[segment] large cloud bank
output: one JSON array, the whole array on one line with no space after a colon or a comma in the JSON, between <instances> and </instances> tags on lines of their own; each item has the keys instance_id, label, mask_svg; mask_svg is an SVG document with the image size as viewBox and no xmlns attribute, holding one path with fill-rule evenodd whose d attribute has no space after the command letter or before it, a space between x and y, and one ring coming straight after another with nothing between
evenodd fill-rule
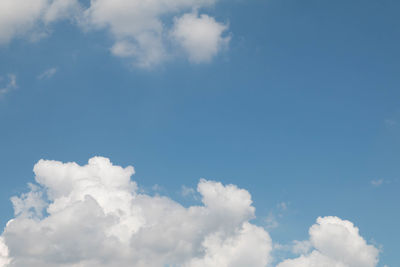
<instances>
[{"instance_id":1,"label":"large cloud bank","mask_svg":"<svg viewBox=\"0 0 400 267\"><path fill-rule=\"evenodd\" d=\"M217 0L154 0L150 1L136 0L91 0L89 4L84 4L84 0L1 0L0 5L0 44L8 43L16 37L28 37L32 39L38 39L50 32L52 24L61 20L69 20L85 30L107 30L114 41L111 51L114 55L131 59L138 65L144 67L150 67L166 60L183 51L193 63L209 62L229 41L227 34L228 26L224 23L218 22L213 18L204 14L198 15L197 10L213 6Z\"/></svg>"},{"instance_id":2,"label":"large cloud bank","mask_svg":"<svg viewBox=\"0 0 400 267\"><path fill-rule=\"evenodd\" d=\"M148 195L140 192L136 183L130 179L135 170L131 166L124 168L113 165L107 158L93 157L84 167L74 163L64 163L56 161L41 160L35 165L34 170L37 185L30 184L30 192L12 198L16 217L8 222L0 238L0 267L30 266L35 267L71 266L76 267L136 266L157 267L171 266L194 267L260 267L271 266L273 262L271 255L272 243L270 236L263 228L250 223L255 213L250 194L246 191L233 185L223 185L215 181L200 180L197 189L202 198L202 205L187 208L166 197ZM282 262L277 267L373 267L377 265L378 250L365 242L352 223L333 217L318 218L316 225L311 226L309 243L316 249L310 253L306 252L298 258Z\"/></svg>"}]
</instances>

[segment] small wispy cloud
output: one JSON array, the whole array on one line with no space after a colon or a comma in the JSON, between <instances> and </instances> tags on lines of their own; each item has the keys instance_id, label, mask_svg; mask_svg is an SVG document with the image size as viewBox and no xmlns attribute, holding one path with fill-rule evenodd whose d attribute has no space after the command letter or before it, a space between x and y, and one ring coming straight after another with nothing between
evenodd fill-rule
<instances>
[{"instance_id":1,"label":"small wispy cloud","mask_svg":"<svg viewBox=\"0 0 400 267\"><path fill-rule=\"evenodd\" d=\"M292 243L292 247L291 249L292 253L299 255L303 255L307 253L311 250L312 246L311 242L308 240L301 241L295 240Z\"/></svg>"},{"instance_id":2,"label":"small wispy cloud","mask_svg":"<svg viewBox=\"0 0 400 267\"><path fill-rule=\"evenodd\" d=\"M159 192L164 191L166 190L161 186L157 184L156 184L152 186L152 190L155 192Z\"/></svg>"},{"instance_id":3,"label":"small wispy cloud","mask_svg":"<svg viewBox=\"0 0 400 267\"><path fill-rule=\"evenodd\" d=\"M181 195L186 198L190 198L197 201L201 199L200 198L195 189L190 187L187 187L183 185L181 188Z\"/></svg>"},{"instance_id":4,"label":"small wispy cloud","mask_svg":"<svg viewBox=\"0 0 400 267\"><path fill-rule=\"evenodd\" d=\"M277 220L275 215L271 212L267 215L267 216L265 220L265 224L266 222L265 228L269 230L276 228L280 225L279 224Z\"/></svg>"},{"instance_id":5,"label":"small wispy cloud","mask_svg":"<svg viewBox=\"0 0 400 267\"><path fill-rule=\"evenodd\" d=\"M4 80L5 81L5 85L1 86L0 89L0 97L4 96L6 94L12 90L16 89L18 87L17 84L16 75L14 74L8 74L6 78L2 76L0 76L0 82L1 84Z\"/></svg>"},{"instance_id":6,"label":"small wispy cloud","mask_svg":"<svg viewBox=\"0 0 400 267\"><path fill-rule=\"evenodd\" d=\"M187 196L195 194L196 191L193 188L187 187L183 185L181 189L181 192L183 196Z\"/></svg>"},{"instance_id":7,"label":"small wispy cloud","mask_svg":"<svg viewBox=\"0 0 400 267\"><path fill-rule=\"evenodd\" d=\"M377 187L381 186L384 182L384 179L377 179L375 180L371 180L370 184L371 182L371 186L372 185L376 187Z\"/></svg>"},{"instance_id":8,"label":"small wispy cloud","mask_svg":"<svg viewBox=\"0 0 400 267\"><path fill-rule=\"evenodd\" d=\"M37 76L37 79L41 80L44 79L48 79L55 75L57 71L57 68L53 67L53 68L48 69L44 71L44 72Z\"/></svg>"},{"instance_id":9,"label":"small wispy cloud","mask_svg":"<svg viewBox=\"0 0 400 267\"><path fill-rule=\"evenodd\" d=\"M278 210L282 211L286 211L288 208L289 203L285 202L281 202L280 204L279 202L277 206Z\"/></svg>"},{"instance_id":10,"label":"small wispy cloud","mask_svg":"<svg viewBox=\"0 0 400 267\"><path fill-rule=\"evenodd\" d=\"M269 230L271 230L278 227L279 226L279 222L278 219L283 217L285 213L288 209L290 203L288 202L279 202L276 206L274 210L269 212L265 219L265 228Z\"/></svg>"},{"instance_id":11,"label":"small wispy cloud","mask_svg":"<svg viewBox=\"0 0 400 267\"><path fill-rule=\"evenodd\" d=\"M386 126L391 127L395 126L399 123L395 120L393 119L385 119L384 122Z\"/></svg>"}]
</instances>

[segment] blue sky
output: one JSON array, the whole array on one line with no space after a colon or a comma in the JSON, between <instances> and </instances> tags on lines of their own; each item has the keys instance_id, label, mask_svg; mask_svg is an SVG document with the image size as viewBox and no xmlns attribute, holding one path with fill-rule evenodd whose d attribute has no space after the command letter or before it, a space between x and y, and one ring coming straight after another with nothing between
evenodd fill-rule
<instances>
[{"instance_id":1,"label":"blue sky","mask_svg":"<svg viewBox=\"0 0 400 267\"><path fill-rule=\"evenodd\" d=\"M181 53L151 66L140 66L135 58L114 56L110 50L117 38L107 29L86 30L64 19L50 25L45 36L33 41L27 34L16 36L0 46L0 88L10 89L0 98L0 223L4 226L14 215L10 197L28 191L27 183L34 182L33 167L38 160L45 159L86 164L88 159L96 155L107 157L115 164L123 166L134 165L136 170L134 179L142 187L151 192L157 183L160 193L189 206L198 201L181 195L182 186L195 188L200 178L220 181L225 184L234 184L250 192L256 208L255 224L267 227L266 218L274 216L279 226L267 230L274 241L283 244L308 238L308 229L319 216L336 216L353 222L367 241L382 249L378 266L398 266L398 244L394 237L399 236L400 172L400 90L400 21L398 17L400 2L392 0L383 1L251 0L247 1L218 1L214 6L201 8L197 12L207 14L226 27L223 35L229 42L206 62L195 62ZM165 26L173 22L167 13ZM15 74L16 85L9 84Z\"/></svg>"}]
</instances>

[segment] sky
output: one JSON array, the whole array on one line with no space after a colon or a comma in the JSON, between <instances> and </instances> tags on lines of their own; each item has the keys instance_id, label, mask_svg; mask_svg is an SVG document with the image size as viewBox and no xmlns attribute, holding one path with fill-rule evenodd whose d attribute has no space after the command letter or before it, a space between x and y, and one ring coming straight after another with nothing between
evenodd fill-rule
<instances>
[{"instance_id":1,"label":"sky","mask_svg":"<svg viewBox=\"0 0 400 267\"><path fill-rule=\"evenodd\" d=\"M150 1L128 0L109 1L105 0L0 0L0 226L0 266L156 266L195 266L360 267L394 267L399 265L398 252L400 189L400 75L400 37L399 2L392 0L301 0L158 0Z\"/></svg>"}]
</instances>

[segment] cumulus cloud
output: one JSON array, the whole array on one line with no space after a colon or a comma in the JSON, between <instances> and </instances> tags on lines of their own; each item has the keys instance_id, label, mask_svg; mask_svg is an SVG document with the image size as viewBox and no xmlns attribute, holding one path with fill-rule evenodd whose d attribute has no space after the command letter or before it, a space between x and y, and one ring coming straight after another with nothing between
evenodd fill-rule
<instances>
[{"instance_id":1,"label":"cumulus cloud","mask_svg":"<svg viewBox=\"0 0 400 267\"><path fill-rule=\"evenodd\" d=\"M188 13L179 18L176 18L172 32L172 36L183 48L188 55L191 61L197 63L208 62L223 48L229 43L230 37L228 36L223 37L223 33L228 29L228 26L224 24L216 22L215 19L204 14L199 16L195 13Z\"/></svg>"},{"instance_id":2,"label":"cumulus cloud","mask_svg":"<svg viewBox=\"0 0 400 267\"><path fill-rule=\"evenodd\" d=\"M336 267L376 267L378 260L379 250L373 246L368 244L359 234L359 229L353 225L350 221L342 220L337 217L320 217L314 225L310 228L309 232L310 238L309 242L314 249L311 253L302 255L295 259L290 259L281 263L276 267L309 267L313 266ZM307 242L299 245L304 248L304 245L309 246ZM308 251L308 248L303 251Z\"/></svg>"},{"instance_id":3,"label":"cumulus cloud","mask_svg":"<svg viewBox=\"0 0 400 267\"><path fill-rule=\"evenodd\" d=\"M83 5L83 0L1 0L0 5L0 44L5 44L18 37L26 37L37 39L48 34L51 28L51 24L57 21L68 19L74 22L86 31L93 30L106 30L115 41L109 51L116 56L130 59L137 65L143 67L149 67L159 64L172 56L171 47L176 44L183 49L191 61L197 63L208 62L229 42L229 38L221 35L229 29L227 25L216 22L214 18L204 14L199 16L195 13L182 14L195 10L212 6L218 0L155 0L151 1L133 0L120 0L116 1L102 0L93 0ZM172 24L175 15L175 23L172 29L167 25Z\"/></svg>"},{"instance_id":4,"label":"cumulus cloud","mask_svg":"<svg viewBox=\"0 0 400 267\"><path fill-rule=\"evenodd\" d=\"M17 79L15 74L8 74L7 77L4 77L0 76L0 82L4 82L6 83L2 86L4 87L0 87L0 97L4 95L17 88Z\"/></svg>"},{"instance_id":5,"label":"cumulus cloud","mask_svg":"<svg viewBox=\"0 0 400 267\"><path fill-rule=\"evenodd\" d=\"M272 250L283 246L273 244L268 232L263 228L250 223L255 216L255 212L249 192L234 185L224 185L218 182L201 179L198 184L197 191L201 197L202 205L185 207L169 198L157 195L153 196L143 193L131 178L134 173L134 168L130 166L124 168L112 164L108 158L94 157L89 160L88 164L81 166L76 163L63 163L58 161L40 160L34 167L36 185L29 184L30 191L12 199L16 217L8 222L0 238L0 267L63 267L102 267L121 266L156 267L171 266L194 267L241 267L245 266L260 267L271 266L273 260L271 254ZM310 239L302 242L294 241L293 252L303 254L299 258L285 260L276 267L377 267L379 250L368 244L359 234L359 230L350 222L334 217L317 218L317 223L309 229Z\"/></svg>"},{"instance_id":6,"label":"cumulus cloud","mask_svg":"<svg viewBox=\"0 0 400 267\"><path fill-rule=\"evenodd\" d=\"M241 229L233 236L227 239L222 237L218 234L207 237L203 244L206 251L204 257L192 259L187 266L198 267L213 267L218 266L241 267L246 266L259 267L263 267L267 265L269 261L268 257L260 258L260 255L265 255L265 252L271 250L271 244L269 236L263 229L246 222Z\"/></svg>"},{"instance_id":7,"label":"cumulus cloud","mask_svg":"<svg viewBox=\"0 0 400 267\"><path fill-rule=\"evenodd\" d=\"M27 36L34 39L41 38L39 37L45 35L47 26L51 23L58 20L67 18L76 15L80 9L80 5L78 0L32 0L28 1L22 0L2 0L0 3L0 44L4 44L9 42L14 38Z\"/></svg>"},{"instance_id":8,"label":"cumulus cloud","mask_svg":"<svg viewBox=\"0 0 400 267\"><path fill-rule=\"evenodd\" d=\"M94 0L91 5L85 13L86 28L87 27L108 29L115 40L115 43L111 49L112 54L120 57L133 58L137 64L143 67L149 67L159 63L167 59L170 55L166 48L170 40L168 34L169 30L162 18L174 15L178 16L186 11L203 7L207 7L215 3L217 0L157 0L153 1L127 0L114 1L102 0ZM228 38L221 37L222 33L227 30L227 26L216 22L215 19L205 15L198 16L191 13L175 19L175 24L172 31L172 36L184 49L187 53L190 60L197 63L210 61L213 56L219 51L222 45L228 43Z\"/></svg>"},{"instance_id":9,"label":"cumulus cloud","mask_svg":"<svg viewBox=\"0 0 400 267\"><path fill-rule=\"evenodd\" d=\"M41 80L44 79L48 79L55 75L57 71L57 68L53 67L51 68L46 70L39 75L38 74L37 79Z\"/></svg>"},{"instance_id":10,"label":"cumulus cloud","mask_svg":"<svg viewBox=\"0 0 400 267\"><path fill-rule=\"evenodd\" d=\"M7 266L7 264L9 264L11 259L9 257L9 251L7 246L6 246L2 237L0 237L0 267Z\"/></svg>"},{"instance_id":11,"label":"cumulus cloud","mask_svg":"<svg viewBox=\"0 0 400 267\"><path fill-rule=\"evenodd\" d=\"M81 166L75 163L64 163L56 161L40 160L34 167L35 179L38 185L31 185L28 193L12 198L16 216L6 226L0 240L0 259L3 266L153 266L183 266L187 267L206 266L264 266L271 261L270 255L272 244L270 237L264 229L248 222L254 217L255 210L248 192L233 185L223 185L215 181L200 180L197 189L202 199L202 205L185 207L166 197L149 195L140 193L136 183L130 179L134 172L133 166L124 168L114 165L106 158L96 157L89 160L87 165Z\"/></svg>"}]
</instances>

